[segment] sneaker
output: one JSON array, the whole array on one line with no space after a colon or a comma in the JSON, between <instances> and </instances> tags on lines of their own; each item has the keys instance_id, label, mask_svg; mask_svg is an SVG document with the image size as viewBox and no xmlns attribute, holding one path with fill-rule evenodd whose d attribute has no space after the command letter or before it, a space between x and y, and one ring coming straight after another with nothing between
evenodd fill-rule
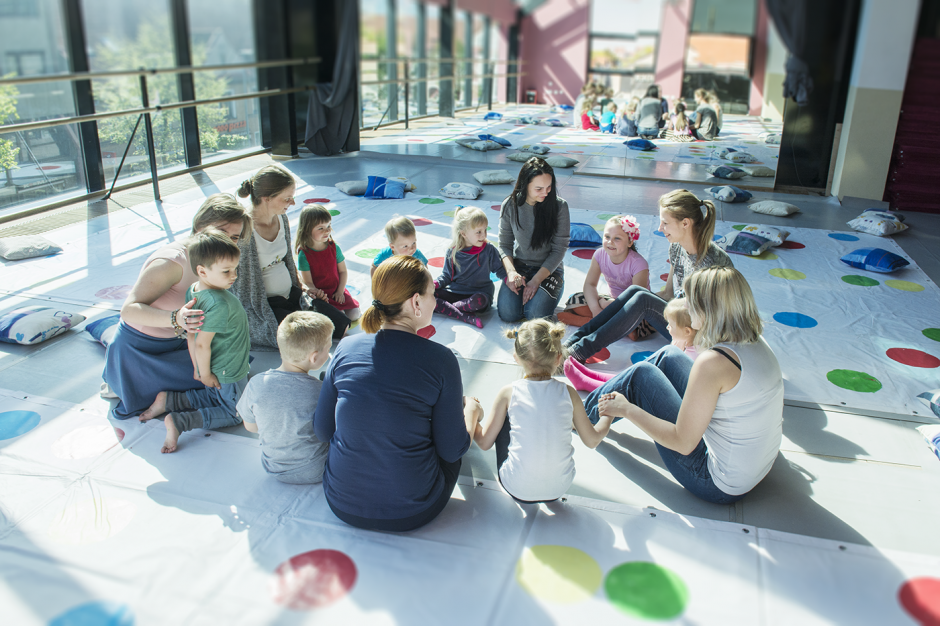
<instances>
[{"instance_id":1,"label":"sneaker","mask_svg":"<svg viewBox=\"0 0 940 626\"><path fill-rule=\"evenodd\" d=\"M101 398L106 399L118 399L118 397L111 389L107 383L102 382L100 387L99 394Z\"/></svg>"}]
</instances>

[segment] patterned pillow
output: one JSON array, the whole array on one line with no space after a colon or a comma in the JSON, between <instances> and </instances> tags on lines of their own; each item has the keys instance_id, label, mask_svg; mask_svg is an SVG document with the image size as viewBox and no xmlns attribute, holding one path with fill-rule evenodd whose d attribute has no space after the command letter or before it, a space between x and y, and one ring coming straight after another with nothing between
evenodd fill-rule
<instances>
[{"instance_id":1,"label":"patterned pillow","mask_svg":"<svg viewBox=\"0 0 940 626\"><path fill-rule=\"evenodd\" d=\"M891 273L911 264L904 258L881 248L860 248L841 257L841 261L852 267L869 271L884 273Z\"/></svg>"},{"instance_id":2,"label":"patterned pillow","mask_svg":"<svg viewBox=\"0 0 940 626\"><path fill-rule=\"evenodd\" d=\"M550 147L546 145L542 144L525 144L517 149L522 152L527 152L540 155L546 154L550 151Z\"/></svg>"},{"instance_id":3,"label":"patterned pillow","mask_svg":"<svg viewBox=\"0 0 940 626\"><path fill-rule=\"evenodd\" d=\"M865 211L855 219L847 223L854 230L878 236L888 236L907 229L907 225L903 223L904 219L902 215L874 209L870 209Z\"/></svg>"},{"instance_id":4,"label":"patterned pillow","mask_svg":"<svg viewBox=\"0 0 940 626\"><path fill-rule=\"evenodd\" d=\"M551 118L544 121L544 123L548 126L556 127L560 127L565 126L565 123L561 121L556 118Z\"/></svg>"},{"instance_id":5,"label":"patterned pillow","mask_svg":"<svg viewBox=\"0 0 940 626\"><path fill-rule=\"evenodd\" d=\"M507 155L506 158L513 161L520 162L525 162L533 157L533 153L525 152L515 152Z\"/></svg>"},{"instance_id":6,"label":"patterned pillow","mask_svg":"<svg viewBox=\"0 0 940 626\"><path fill-rule=\"evenodd\" d=\"M48 307L34 307L14 310L0 318L0 342L32 345L40 343L55 336L66 332L74 326L83 322L86 318L81 315L67 312Z\"/></svg>"},{"instance_id":7,"label":"patterned pillow","mask_svg":"<svg viewBox=\"0 0 940 626\"><path fill-rule=\"evenodd\" d=\"M775 216L787 216L800 211L800 209L794 205L788 203L776 201L761 201L746 206L747 208L757 213L765 214Z\"/></svg>"},{"instance_id":8,"label":"patterned pillow","mask_svg":"<svg viewBox=\"0 0 940 626\"><path fill-rule=\"evenodd\" d=\"M647 151L656 149L656 144L646 139L633 139L623 142L628 148L634 150Z\"/></svg>"},{"instance_id":9,"label":"patterned pillow","mask_svg":"<svg viewBox=\"0 0 940 626\"><path fill-rule=\"evenodd\" d=\"M927 391L918 395L917 398L923 402L925 406L931 410L936 417L940 418L940 389L936 389Z\"/></svg>"},{"instance_id":10,"label":"patterned pillow","mask_svg":"<svg viewBox=\"0 0 940 626\"><path fill-rule=\"evenodd\" d=\"M0 257L11 261L52 255L62 251L62 248L53 242L39 235L28 235L26 236L0 238Z\"/></svg>"},{"instance_id":11,"label":"patterned pillow","mask_svg":"<svg viewBox=\"0 0 940 626\"><path fill-rule=\"evenodd\" d=\"M940 426L932 425L924 425L916 428L916 430L922 434L932 452L940 459Z\"/></svg>"},{"instance_id":12,"label":"patterned pillow","mask_svg":"<svg viewBox=\"0 0 940 626\"><path fill-rule=\"evenodd\" d=\"M592 226L582 223L572 222L570 225L570 233L569 248L596 248L602 245L602 240L598 232Z\"/></svg>"},{"instance_id":13,"label":"patterned pillow","mask_svg":"<svg viewBox=\"0 0 940 626\"><path fill-rule=\"evenodd\" d=\"M751 176L758 177L771 177L775 176L775 170L771 168L761 165L750 165L739 168L741 169Z\"/></svg>"},{"instance_id":14,"label":"patterned pillow","mask_svg":"<svg viewBox=\"0 0 940 626\"><path fill-rule=\"evenodd\" d=\"M716 243L720 247L729 253L758 256L771 247L772 243L769 239L748 233L733 231L732 232L720 238Z\"/></svg>"},{"instance_id":15,"label":"patterned pillow","mask_svg":"<svg viewBox=\"0 0 940 626\"><path fill-rule=\"evenodd\" d=\"M479 151L488 151L502 149L503 147L502 145L494 141L490 140L479 140L464 146L471 149Z\"/></svg>"},{"instance_id":16,"label":"patterned pillow","mask_svg":"<svg viewBox=\"0 0 940 626\"><path fill-rule=\"evenodd\" d=\"M768 226L756 225L746 225L741 231L762 237L770 240L773 246L777 246L782 245L789 235L789 231Z\"/></svg>"},{"instance_id":17,"label":"patterned pillow","mask_svg":"<svg viewBox=\"0 0 940 626\"><path fill-rule=\"evenodd\" d=\"M779 134L771 132L761 132L759 138L764 141L765 144L779 145L781 141L781 137Z\"/></svg>"},{"instance_id":18,"label":"patterned pillow","mask_svg":"<svg viewBox=\"0 0 940 626\"><path fill-rule=\"evenodd\" d=\"M477 182L483 185L496 184L510 184L514 183L516 179L507 170L484 170L486 171L475 172L473 175Z\"/></svg>"},{"instance_id":19,"label":"patterned pillow","mask_svg":"<svg viewBox=\"0 0 940 626\"><path fill-rule=\"evenodd\" d=\"M739 151L734 152L730 153L724 158L730 162L739 163L754 163L758 161L758 159L752 155L748 153Z\"/></svg>"},{"instance_id":20,"label":"patterned pillow","mask_svg":"<svg viewBox=\"0 0 940 626\"><path fill-rule=\"evenodd\" d=\"M487 134L482 134L484 135L479 135L479 139L485 141L493 141L499 144L504 147L510 147L511 143L507 140L493 135Z\"/></svg>"},{"instance_id":21,"label":"patterned pillow","mask_svg":"<svg viewBox=\"0 0 940 626\"><path fill-rule=\"evenodd\" d=\"M718 178L733 179L741 178L747 174L743 170L730 166L720 165L707 168L707 173Z\"/></svg>"},{"instance_id":22,"label":"patterned pillow","mask_svg":"<svg viewBox=\"0 0 940 626\"><path fill-rule=\"evenodd\" d=\"M736 202L745 202L753 197L751 193L731 185L719 186L706 188L706 191L715 198L723 202L733 203Z\"/></svg>"},{"instance_id":23,"label":"patterned pillow","mask_svg":"<svg viewBox=\"0 0 940 626\"><path fill-rule=\"evenodd\" d=\"M539 124L539 120L533 116L527 115L520 116L518 121L522 124L537 125Z\"/></svg>"},{"instance_id":24,"label":"patterned pillow","mask_svg":"<svg viewBox=\"0 0 940 626\"><path fill-rule=\"evenodd\" d=\"M87 324L84 329L92 337L106 348L110 345L120 321L120 315L117 314L97 319Z\"/></svg>"},{"instance_id":25,"label":"patterned pillow","mask_svg":"<svg viewBox=\"0 0 940 626\"><path fill-rule=\"evenodd\" d=\"M463 183L453 182L446 185L440 189L441 195L451 198L475 200L479 195L483 193L483 189L476 185L468 183Z\"/></svg>"},{"instance_id":26,"label":"patterned pillow","mask_svg":"<svg viewBox=\"0 0 940 626\"><path fill-rule=\"evenodd\" d=\"M579 163L579 160L564 156L556 155L546 159L546 163L553 167L557 167L564 168L571 167Z\"/></svg>"},{"instance_id":27,"label":"patterned pillow","mask_svg":"<svg viewBox=\"0 0 940 626\"><path fill-rule=\"evenodd\" d=\"M369 176L366 191L364 195L366 198L379 199L402 199L404 196L405 186L401 181L393 180L383 177Z\"/></svg>"},{"instance_id":28,"label":"patterned pillow","mask_svg":"<svg viewBox=\"0 0 940 626\"><path fill-rule=\"evenodd\" d=\"M713 150L712 155L722 159L726 159L729 154L738 151L734 148L730 147L725 147L719 149Z\"/></svg>"},{"instance_id":29,"label":"patterned pillow","mask_svg":"<svg viewBox=\"0 0 940 626\"><path fill-rule=\"evenodd\" d=\"M454 142L464 147L470 147L470 145L479 141L480 141L478 137L462 136L455 139Z\"/></svg>"}]
</instances>

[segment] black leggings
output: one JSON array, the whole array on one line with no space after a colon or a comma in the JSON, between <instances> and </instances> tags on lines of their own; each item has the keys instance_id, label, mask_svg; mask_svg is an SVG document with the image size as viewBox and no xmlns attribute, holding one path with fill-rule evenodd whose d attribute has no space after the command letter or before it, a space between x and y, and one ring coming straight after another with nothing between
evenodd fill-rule
<instances>
[{"instance_id":1,"label":"black leggings","mask_svg":"<svg viewBox=\"0 0 940 626\"><path fill-rule=\"evenodd\" d=\"M375 519L359 517L336 509L328 499L328 504L333 512L339 519L352 526L368 530L403 532L417 529L427 524L441 513L449 500L457 481L461 464L460 459L452 463L445 461L438 457L444 480L444 487L441 495L436 502L423 512L406 518L394 519Z\"/></svg>"},{"instance_id":2,"label":"black leggings","mask_svg":"<svg viewBox=\"0 0 940 626\"><path fill-rule=\"evenodd\" d=\"M288 297L279 296L269 297L268 302L279 325L289 313L302 310L301 303L302 290L293 286ZM350 325L350 320L345 314L328 303L318 299L312 299L312 311L323 314L332 322L334 327L333 338L337 340L343 337Z\"/></svg>"}]
</instances>

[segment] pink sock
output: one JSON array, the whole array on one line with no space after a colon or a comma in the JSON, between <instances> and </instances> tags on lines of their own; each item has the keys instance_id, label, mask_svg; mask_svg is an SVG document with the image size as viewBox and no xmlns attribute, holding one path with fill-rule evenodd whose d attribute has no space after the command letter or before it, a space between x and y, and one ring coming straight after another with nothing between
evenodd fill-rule
<instances>
[{"instance_id":1,"label":"pink sock","mask_svg":"<svg viewBox=\"0 0 940 626\"><path fill-rule=\"evenodd\" d=\"M606 382L615 376L614 374L610 374L599 372L592 370L585 365L570 357L567 359L570 360L573 367L577 368L581 373L590 378L598 380L602 382Z\"/></svg>"},{"instance_id":2,"label":"pink sock","mask_svg":"<svg viewBox=\"0 0 940 626\"><path fill-rule=\"evenodd\" d=\"M587 375L580 369L571 365L576 362L570 357L565 361L564 368L564 372L567 378L569 379L576 390L585 391L592 391L601 386L605 381L594 378Z\"/></svg>"}]
</instances>

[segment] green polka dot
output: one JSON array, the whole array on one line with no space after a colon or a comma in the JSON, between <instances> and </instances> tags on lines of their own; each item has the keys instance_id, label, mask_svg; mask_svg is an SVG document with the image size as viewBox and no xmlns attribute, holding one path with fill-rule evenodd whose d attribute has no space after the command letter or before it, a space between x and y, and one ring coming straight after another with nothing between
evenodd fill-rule
<instances>
[{"instance_id":1,"label":"green polka dot","mask_svg":"<svg viewBox=\"0 0 940 626\"><path fill-rule=\"evenodd\" d=\"M922 331L925 336L930 339L936 341L940 341L940 328L929 328Z\"/></svg>"},{"instance_id":2,"label":"green polka dot","mask_svg":"<svg viewBox=\"0 0 940 626\"><path fill-rule=\"evenodd\" d=\"M604 214L597 215L598 219L607 220L618 216L617 214L609 213L604 213Z\"/></svg>"},{"instance_id":3,"label":"green polka dot","mask_svg":"<svg viewBox=\"0 0 940 626\"><path fill-rule=\"evenodd\" d=\"M846 275L842 277L842 281L851 285L867 287L876 286L880 284L878 281L869 277L856 275Z\"/></svg>"},{"instance_id":4,"label":"green polka dot","mask_svg":"<svg viewBox=\"0 0 940 626\"><path fill-rule=\"evenodd\" d=\"M683 613L688 603L689 593L687 586L677 574L666 568L649 562L628 562L620 565L611 570L606 577L604 583L605 592L613 605L621 611L632 617L648 620L667 620L675 618Z\"/></svg>"},{"instance_id":5,"label":"green polka dot","mask_svg":"<svg viewBox=\"0 0 940 626\"><path fill-rule=\"evenodd\" d=\"M924 291L925 288L921 285L913 282L900 280L886 280L884 285L898 290L910 292L917 292Z\"/></svg>"},{"instance_id":6,"label":"green polka dot","mask_svg":"<svg viewBox=\"0 0 940 626\"><path fill-rule=\"evenodd\" d=\"M339 210L331 209L329 212L331 216L335 216L340 214L340 212Z\"/></svg>"},{"instance_id":7,"label":"green polka dot","mask_svg":"<svg viewBox=\"0 0 940 626\"><path fill-rule=\"evenodd\" d=\"M733 226L734 229L738 231L742 231L746 226L747 225L739 224L741 225L737 225Z\"/></svg>"},{"instance_id":8,"label":"green polka dot","mask_svg":"<svg viewBox=\"0 0 940 626\"><path fill-rule=\"evenodd\" d=\"M833 384L841 388L862 393L873 393L878 391L882 388L882 384L877 379L866 373L850 370L840 370L833 370L827 373L827 379Z\"/></svg>"},{"instance_id":9,"label":"green polka dot","mask_svg":"<svg viewBox=\"0 0 940 626\"><path fill-rule=\"evenodd\" d=\"M603 232L606 226L606 224L597 224L593 225L593 227L596 231L601 232Z\"/></svg>"},{"instance_id":10,"label":"green polka dot","mask_svg":"<svg viewBox=\"0 0 940 626\"><path fill-rule=\"evenodd\" d=\"M806 278L805 274L799 271L785 268L774 268L768 271L773 276L789 280L801 280Z\"/></svg>"},{"instance_id":11,"label":"green polka dot","mask_svg":"<svg viewBox=\"0 0 940 626\"><path fill-rule=\"evenodd\" d=\"M455 211L446 211L442 214L445 216L449 217L453 217L455 213Z\"/></svg>"},{"instance_id":12,"label":"green polka dot","mask_svg":"<svg viewBox=\"0 0 940 626\"><path fill-rule=\"evenodd\" d=\"M440 198L423 198L418 201L423 204L439 204L444 203L444 200Z\"/></svg>"},{"instance_id":13,"label":"green polka dot","mask_svg":"<svg viewBox=\"0 0 940 626\"><path fill-rule=\"evenodd\" d=\"M371 259L378 255L381 249L364 249L356 252L356 256L367 259Z\"/></svg>"}]
</instances>

